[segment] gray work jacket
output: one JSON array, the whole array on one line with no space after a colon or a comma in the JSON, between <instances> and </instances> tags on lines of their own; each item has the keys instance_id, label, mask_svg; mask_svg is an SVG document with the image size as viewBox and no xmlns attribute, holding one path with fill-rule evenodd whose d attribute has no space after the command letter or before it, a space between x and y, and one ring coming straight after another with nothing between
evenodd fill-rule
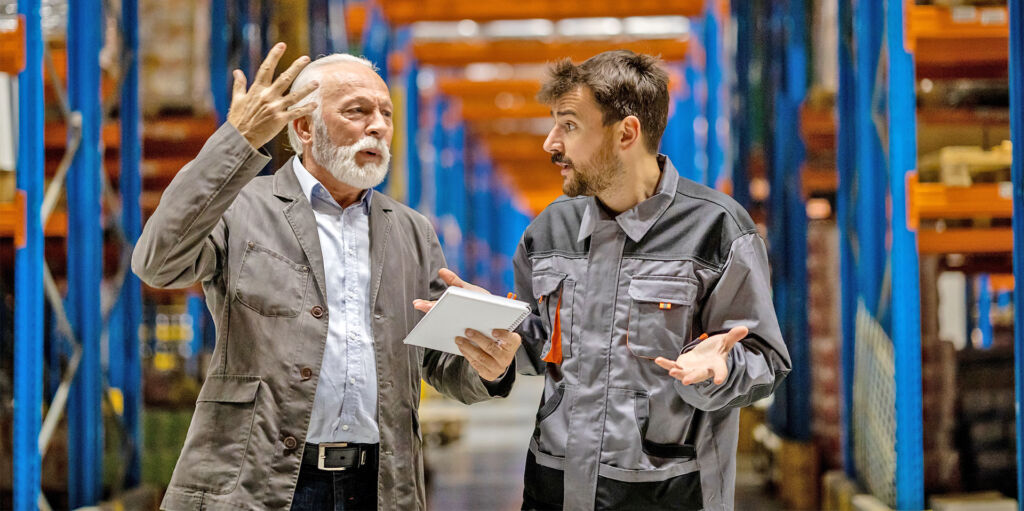
<instances>
[{"instance_id":1,"label":"gray work jacket","mask_svg":"<svg viewBox=\"0 0 1024 511\"><path fill-rule=\"evenodd\" d=\"M517 361L520 372L546 375L545 388L527 461L524 498L525 508L547 509L563 505L568 510L611 509L732 509L739 408L771 394L792 367L772 305L769 268L764 244L748 214L728 196L681 177L666 157L658 156L663 172L655 195L613 218L592 197L560 198L543 211L526 230L514 259L517 294L530 302L534 313L519 330L524 339ZM750 337L737 344L728 357L729 376L725 383L684 386L647 357L675 358L703 333L716 334L741 325L749 327ZM560 320L563 363L543 362L552 346L550 334L556 313Z\"/></svg>"},{"instance_id":2,"label":"gray work jacket","mask_svg":"<svg viewBox=\"0 0 1024 511\"><path fill-rule=\"evenodd\" d=\"M270 159L253 148L232 125L225 124L209 139L198 156L177 174L145 228L134 251L132 267L145 283L158 287L184 287L200 281L218 333L209 373L200 392L184 446L161 508L198 510L289 509L298 476L328 331L328 314L341 313L327 308L323 259L314 214L289 163L270 176L255 177ZM507 393L514 377L489 390L464 358L403 344L403 340L421 316L410 304L416 298L439 297L445 286L436 273L446 262L428 219L381 193L375 193L369 219L371 270L369 300L378 386L377 420L380 434L378 509L425 509L421 439L417 416L421 377L447 395L467 404Z\"/></svg>"}]
</instances>

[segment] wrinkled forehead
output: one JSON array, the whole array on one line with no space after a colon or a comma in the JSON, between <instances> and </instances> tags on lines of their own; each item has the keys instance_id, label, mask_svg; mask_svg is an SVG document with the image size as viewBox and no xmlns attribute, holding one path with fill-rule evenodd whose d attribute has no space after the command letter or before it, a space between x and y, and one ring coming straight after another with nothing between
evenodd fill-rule
<instances>
[{"instance_id":1,"label":"wrinkled forehead","mask_svg":"<svg viewBox=\"0 0 1024 511\"><path fill-rule=\"evenodd\" d=\"M357 96L390 105L390 96L388 87L381 77L364 65L356 63L340 63L323 68L318 77L320 84L320 93L325 100L342 100L349 97Z\"/></svg>"}]
</instances>

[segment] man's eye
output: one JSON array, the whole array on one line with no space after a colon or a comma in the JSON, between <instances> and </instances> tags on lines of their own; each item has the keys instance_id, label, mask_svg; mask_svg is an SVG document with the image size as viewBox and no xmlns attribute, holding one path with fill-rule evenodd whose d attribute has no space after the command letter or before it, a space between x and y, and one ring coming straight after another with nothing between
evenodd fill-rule
<instances>
[{"instance_id":1,"label":"man's eye","mask_svg":"<svg viewBox=\"0 0 1024 511\"><path fill-rule=\"evenodd\" d=\"M382 113L384 117L388 117L389 119L393 115L391 111L383 111Z\"/></svg>"},{"instance_id":2,"label":"man's eye","mask_svg":"<svg viewBox=\"0 0 1024 511\"><path fill-rule=\"evenodd\" d=\"M348 110L351 113L363 113L363 108L359 107L355 107Z\"/></svg>"},{"instance_id":3,"label":"man's eye","mask_svg":"<svg viewBox=\"0 0 1024 511\"><path fill-rule=\"evenodd\" d=\"M567 131L571 131L575 129L576 127L574 123L568 122L566 123L564 123L565 129Z\"/></svg>"}]
</instances>

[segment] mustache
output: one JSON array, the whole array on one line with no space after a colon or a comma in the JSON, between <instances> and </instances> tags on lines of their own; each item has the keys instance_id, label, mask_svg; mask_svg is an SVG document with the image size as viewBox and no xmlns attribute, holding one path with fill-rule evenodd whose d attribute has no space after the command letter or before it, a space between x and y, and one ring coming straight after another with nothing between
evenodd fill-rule
<instances>
[{"instance_id":1,"label":"mustache","mask_svg":"<svg viewBox=\"0 0 1024 511\"><path fill-rule=\"evenodd\" d=\"M365 136L350 146L354 152L359 152L365 150L373 150L386 157L390 157L390 151L388 145L383 141L377 138L370 136Z\"/></svg>"},{"instance_id":2,"label":"mustache","mask_svg":"<svg viewBox=\"0 0 1024 511\"><path fill-rule=\"evenodd\" d=\"M573 164L572 160L563 154L565 153L557 152L552 154L551 161L553 164L557 164L564 163L570 166L574 165Z\"/></svg>"}]
</instances>

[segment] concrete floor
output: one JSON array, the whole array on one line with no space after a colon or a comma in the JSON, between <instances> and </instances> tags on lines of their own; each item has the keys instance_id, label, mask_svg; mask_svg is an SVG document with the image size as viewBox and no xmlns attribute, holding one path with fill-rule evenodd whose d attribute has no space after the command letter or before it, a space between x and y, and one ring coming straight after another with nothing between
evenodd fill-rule
<instances>
[{"instance_id":1,"label":"concrete floor","mask_svg":"<svg viewBox=\"0 0 1024 511\"><path fill-rule=\"evenodd\" d=\"M523 489L522 477L528 442L534 426L534 420L543 384L542 377L520 377L508 399L482 403L468 407L445 403L432 410L424 409L423 414L464 414L466 421L460 440L443 447L427 449L426 460L429 480L428 489L428 508L437 511L472 511L483 510L508 511L520 509ZM738 459L736 510L752 509L767 511L782 510L781 506L764 492L764 478L754 472L748 460Z\"/></svg>"}]
</instances>

